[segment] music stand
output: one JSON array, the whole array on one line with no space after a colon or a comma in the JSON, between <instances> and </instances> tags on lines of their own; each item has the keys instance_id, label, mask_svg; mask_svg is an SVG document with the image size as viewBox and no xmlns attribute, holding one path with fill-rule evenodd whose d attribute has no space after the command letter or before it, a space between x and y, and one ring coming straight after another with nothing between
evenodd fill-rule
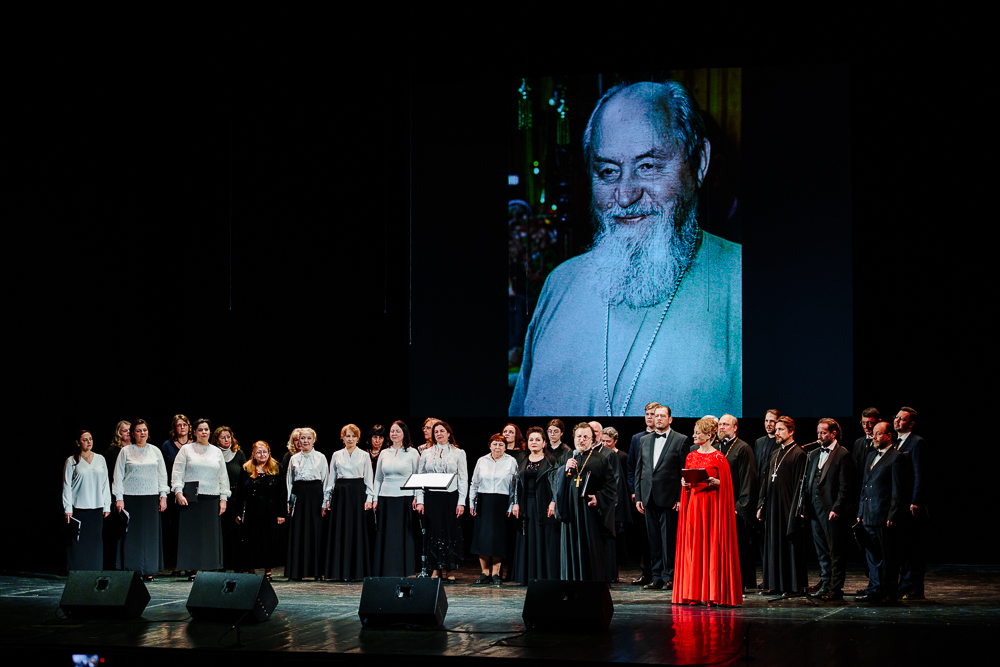
<instances>
[{"instance_id":1,"label":"music stand","mask_svg":"<svg viewBox=\"0 0 1000 667\"><path fill-rule=\"evenodd\" d=\"M457 473L412 473L400 488L410 490L423 490L436 489L443 490L447 489L455 478ZM422 517L420 521L422 538L421 571L418 577L428 577L427 566L427 535L426 526Z\"/></svg>"}]
</instances>

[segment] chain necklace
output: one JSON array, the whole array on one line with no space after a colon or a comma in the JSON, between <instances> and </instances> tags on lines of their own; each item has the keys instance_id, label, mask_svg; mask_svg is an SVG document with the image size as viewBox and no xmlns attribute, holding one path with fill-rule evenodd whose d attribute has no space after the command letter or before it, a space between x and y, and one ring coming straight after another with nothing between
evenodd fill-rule
<instances>
[{"instance_id":1,"label":"chain necklace","mask_svg":"<svg viewBox=\"0 0 1000 667\"><path fill-rule=\"evenodd\" d=\"M578 473L575 481L575 485L578 489L580 487L581 479L583 470L587 464L588 461L593 452L593 447L588 452L588 454L582 465L578 467Z\"/></svg>"},{"instance_id":2,"label":"chain necklace","mask_svg":"<svg viewBox=\"0 0 1000 667\"><path fill-rule=\"evenodd\" d=\"M776 480L777 472L783 460L791 450L794 444L794 440L783 453L781 457L777 461L772 473L771 478L772 482Z\"/></svg>"},{"instance_id":3,"label":"chain necklace","mask_svg":"<svg viewBox=\"0 0 1000 667\"><path fill-rule=\"evenodd\" d=\"M626 397L619 416L625 416L634 390L647 358L659 331L688 267L693 261L694 248L692 250L683 266L675 279L665 305L655 329L641 360ZM608 416L614 416L608 382L608 352L610 321L610 311L611 305L609 299L607 311L605 338L604 373L603 371L605 402ZM648 309L622 364L623 370L648 314ZM618 374L620 379L621 369ZM617 378L615 385L617 388Z\"/></svg>"}]
</instances>

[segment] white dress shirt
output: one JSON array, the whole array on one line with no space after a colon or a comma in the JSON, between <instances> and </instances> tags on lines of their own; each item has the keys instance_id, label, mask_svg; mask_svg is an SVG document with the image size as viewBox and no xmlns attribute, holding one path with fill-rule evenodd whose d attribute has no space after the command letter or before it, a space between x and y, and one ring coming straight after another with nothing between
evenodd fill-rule
<instances>
[{"instance_id":1,"label":"white dress shirt","mask_svg":"<svg viewBox=\"0 0 1000 667\"><path fill-rule=\"evenodd\" d=\"M818 468L821 469L825 464L828 458L835 450L838 444L835 439L832 445L826 446L821 447L820 452L818 459Z\"/></svg>"},{"instance_id":2,"label":"white dress shirt","mask_svg":"<svg viewBox=\"0 0 1000 667\"><path fill-rule=\"evenodd\" d=\"M300 450L290 458L286 475L287 493L290 499L293 485L295 481L322 481L324 486L329 472L327 459L323 453L314 449L307 453Z\"/></svg>"},{"instance_id":3,"label":"white dress shirt","mask_svg":"<svg viewBox=\"0 0 1000 667\"><path fill-rule=\"evenodd\" d=\"M654 435L654 443L652 468L654 468L658 462L666 443L671 429L668 426L668 429L662 433L656 432Z\"/></svg>"},{"instance_id":4,"label":"white dress shirt","mask_svg":"<svg viewBox=\"0 0 1000 667\"><path fill-rule=\"evenodd\" d=\"M223 501L230 496L229 480L224 458L220 449L212 445L203 446L196 443L191 443L183 445L175 458L172 474L172 489L174 493L182 492L185 483L195 481L199 482L198 495L219 495Z\"/></svg>"},{"instance_id":5,"label":"white dress shirt","mask_svg":"<svg viewBox=\"0 0 1000 667\"><path fill-rule=\"evenodd\" d=\"M331 459L327 478L324 484L325 497L326 503L330 503L337 480L364 478L366 491L366 502L371 502L373 498L373 474L370 454L359 447L355 447L353 453L349 453L346 447L333 453Z\"/></svg>"},{"instance_id":6,"label":"white dress shirt","mask_svg":"<svg viewBox=\"0 0 1000 667\"><path fill-rule=\"evenodd\" d=\"M420 457L418 468L419 473L431 472L438 473L457 473L457 477L453 479L446 489L430 489L431 492L452 492L457 490L459 494L458 505L462 506L466 504L468 489L468 482L467 459L465 451L453 445L443 445L437 444L423 451ZM416 503L423 504L423 490L416 490Z\"/></svg>"},{"instance_id":7,"label":"white dress shirt","mask_svg":"<svg viewBox=\"0 0 1000 667\"><path fill-rule=\"evenodd\" d=\"M112 492L116 500L122 500L125 495L134 496L158 495L165 498L169 490L167 473L163 456L158 448L148 444L142 447L133 444L123 447L117 459L112 487Z\"/></svg>"},{"instance_id":8,"label":"white dress shirt","mask_svg":"<svg viewBox=\"0 0 1000 667\"><path fill-rule=\"evenodd\" d=\"M72 456L67 459L64 467L63 486L63 501L64 513L71 514L74 507L81 509L91 509L102 508L104 512L110 512L111 495L107 467L103 456L95 454L91 463L87 463L82 454L77 464Z\"/></svg>"},{"instance_id":9,"label":"white dress shirt","mask_svg":"<svg viewBox=\"0 0 1000 667\"><path fill-rule=\"evenodd\" d=\"M417 472L420 456L415 447L411 447L406 450L389 447L382 450L379 456L374 477L374 496L376 500L381 496L391 497L408 496L414 496L413 490L405 490L400 488L411 475Z\"/></svg>"},{"instance_id":10,"label":"white dress shirt","mask_svg":"<svg viewBox=\"0 0 1000 667\"><path fill-rule=\"evenodd\" d=\"M513 478L517 469L517 462L512 456L505 454L498 460L494 460L490 453L478 459L473 475L470 488L470 502L474 508L478 493L501 494L509 497Z\"/></svg>"}]
</instances>

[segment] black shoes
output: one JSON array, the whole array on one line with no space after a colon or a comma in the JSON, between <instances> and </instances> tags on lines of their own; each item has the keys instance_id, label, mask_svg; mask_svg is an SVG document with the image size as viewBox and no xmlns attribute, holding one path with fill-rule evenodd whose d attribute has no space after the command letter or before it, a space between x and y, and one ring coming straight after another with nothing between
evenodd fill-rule
<instances>
[{"instance_id":1,"label":"black shoes","mask_svg":"<svg viewBox=\"0 0 1000 667\"><path fill-rule=\"evenodd\" d=\"M501 586L502 584L501 578L499 575L495 575L492 577L492 581L493 585L497 586Z\"/></svg>"},{"instance_id":2,"label":"black shoes","mask_svg":"<svg viewBox=\"0 0 1000 667\"><path fill-rule=\"evenodd\" d=\"M486 573L482 573L479 577L474 583L477 584L488 584L493 583L493 579L490 574Z\"/></svg>"},{"instance_id":3,"label":"black shoes","mask_svg":"<svg viewBox=\"0 0 1000 667\"><path fill-rule=\"evenodd\" d=\"M843 600L844 598L843 592L839 590L834 590L826 593L822 596L820 596L821 599L828 602L833 601Z\"/></svg>"},{"instance_id":4,"label":"black shoes","mask_svg":"<svg viewBox=\"0 0 1000 667\"><path fill-rule=\"evenodd\" d=\"M663 580L657 579L643 586L643 590L660 590L665 588L665 583Z\"/></svg>"},{"instance_id":5,"label":"black shoes","mask_svg":"<svg viewBox=\"0 0 1000 667\"><path fill-rule=\"evenodd\" d=\"M652 581L651 577L644 576L640 576L640 577L631 581L631 585L644 585L648 584Z\"/></svg>"}]
</instances>

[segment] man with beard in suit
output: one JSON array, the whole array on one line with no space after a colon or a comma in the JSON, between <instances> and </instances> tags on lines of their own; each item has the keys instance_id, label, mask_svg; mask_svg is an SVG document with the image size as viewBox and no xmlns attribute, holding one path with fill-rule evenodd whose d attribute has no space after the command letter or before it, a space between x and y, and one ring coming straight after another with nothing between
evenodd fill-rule
<instances>
[{"instance_id":1,"label":"man with beard in suit","mask_svg":"<svg viewBox=\"0 0 1000 667\"><path fill-rule=\"evenodd\" d=\"M758 475L753 451L748 443L737 437L738 421L733 415L725 414L718 421L718 447L729 463L733 485L736 519L736 529L740 563L741 577L744 588L755 588L756 576L756 567L750 544L751 525L755 520L754 514L757 503L757 495Z\"/></svg>"},{"instance_id":2,"label":"man with beard in suit","mask_svg":"<svg viewBox=\"0 0 1000 667\"><path fill-rule=\"evenodd\" d=\"M823 418L817 424L817 436L820 446L809 453L806 460L804 477L800 489L797 513L804 519L809 519L820 568L821 585L813 596L825 601L842 600L845 577L846 554L850 540L849 523L851 518L856 474L850 452L838 442L842 432L838 423L830 418Z\"/></svg>"},{"instance_id":3,"label":"man with beard in suit","mask_svg":"<svg viewBox=\"0 0 1000 667\"><path fill-rule=\"evenodd\" d=\"M876 447L867 457L864 467L858 514L858 521L863 524L867 537L865 550L870 583L863 594L856 596L854 602L876 604L895 601L897 593L897 579L899 572L898 552L901 523L907 519L906 503L910 495L910 470L905 457L892 447L892 432L887 422L880 422L872 429Z\"/></svg>"},{"instance_id":4,"label":"man with beard in suit","mask_svg":"<svg viewBox=\"0 0 1000 667\"><path fill-rule=\"evenodd\" d=\"M672 589L676 544L681 483L681 471L692 445L689 437L681 435L670 428L672 422L671 409L665 405L655 409L654 418L655 431L641 438L639 460L636 467L636 507L645 518L650 548L652 581L642 588L648 590Z\"/></svg>"},{"instance_id":5,"label":"man with beard in suit","mask_svg":"<svg viewBox=\"0 0 1000 667\"><path fill-rule=\"evenodd\" d=\"M795 421L786 415L777 420L774 433L778 447L772 455L761 485L757 517L765 523L764 539L766 552L762 594L769 595L775 594L790 597L802 595L806 584L806 573L803 532L798 523L798 516L795 512L800 485L805 467L806 455L794 441Z\"/></svg>"},{"instance_id":6,"label":"man with beard in suit","mask_svg":"<svg viewBox=\"0 0 1000 667\"><path fill-rule=\"evenodd\" d=\"M649 545L644 517L639 513L635 505L635 471L639 456L640 447L639 442L642 437L655 431L654 421L655 409L660 407L660 403L654 401L645 405L645 430L635 434L631 437L627 460L627 481L630 500L629 507L632 514L632 528L627 535L631 535L629 542L630 551L640 553L640 564L641 572L640 577L631 581L631 585L644 585L652 582L651 571Z\"/></svg>"},{"instance_id":7,"label":"man with beard in suit","mask_svg":"<svg viewBox=\"0 0 1000 667\"><path fill-rule=\"evenodd\" d=\"M901 574L899 592L905 600L925 600L924 585L926 562L926 548L928 524L928 509L930 478L929 454L927 442L920 436L912 432L917 416L916 410L909 407L902 407L895 416L893 424L898 438L895 450L907 457L912 474L912 494L909 500L909 516L903 531Z\"/></svg>"}]
</instances>

